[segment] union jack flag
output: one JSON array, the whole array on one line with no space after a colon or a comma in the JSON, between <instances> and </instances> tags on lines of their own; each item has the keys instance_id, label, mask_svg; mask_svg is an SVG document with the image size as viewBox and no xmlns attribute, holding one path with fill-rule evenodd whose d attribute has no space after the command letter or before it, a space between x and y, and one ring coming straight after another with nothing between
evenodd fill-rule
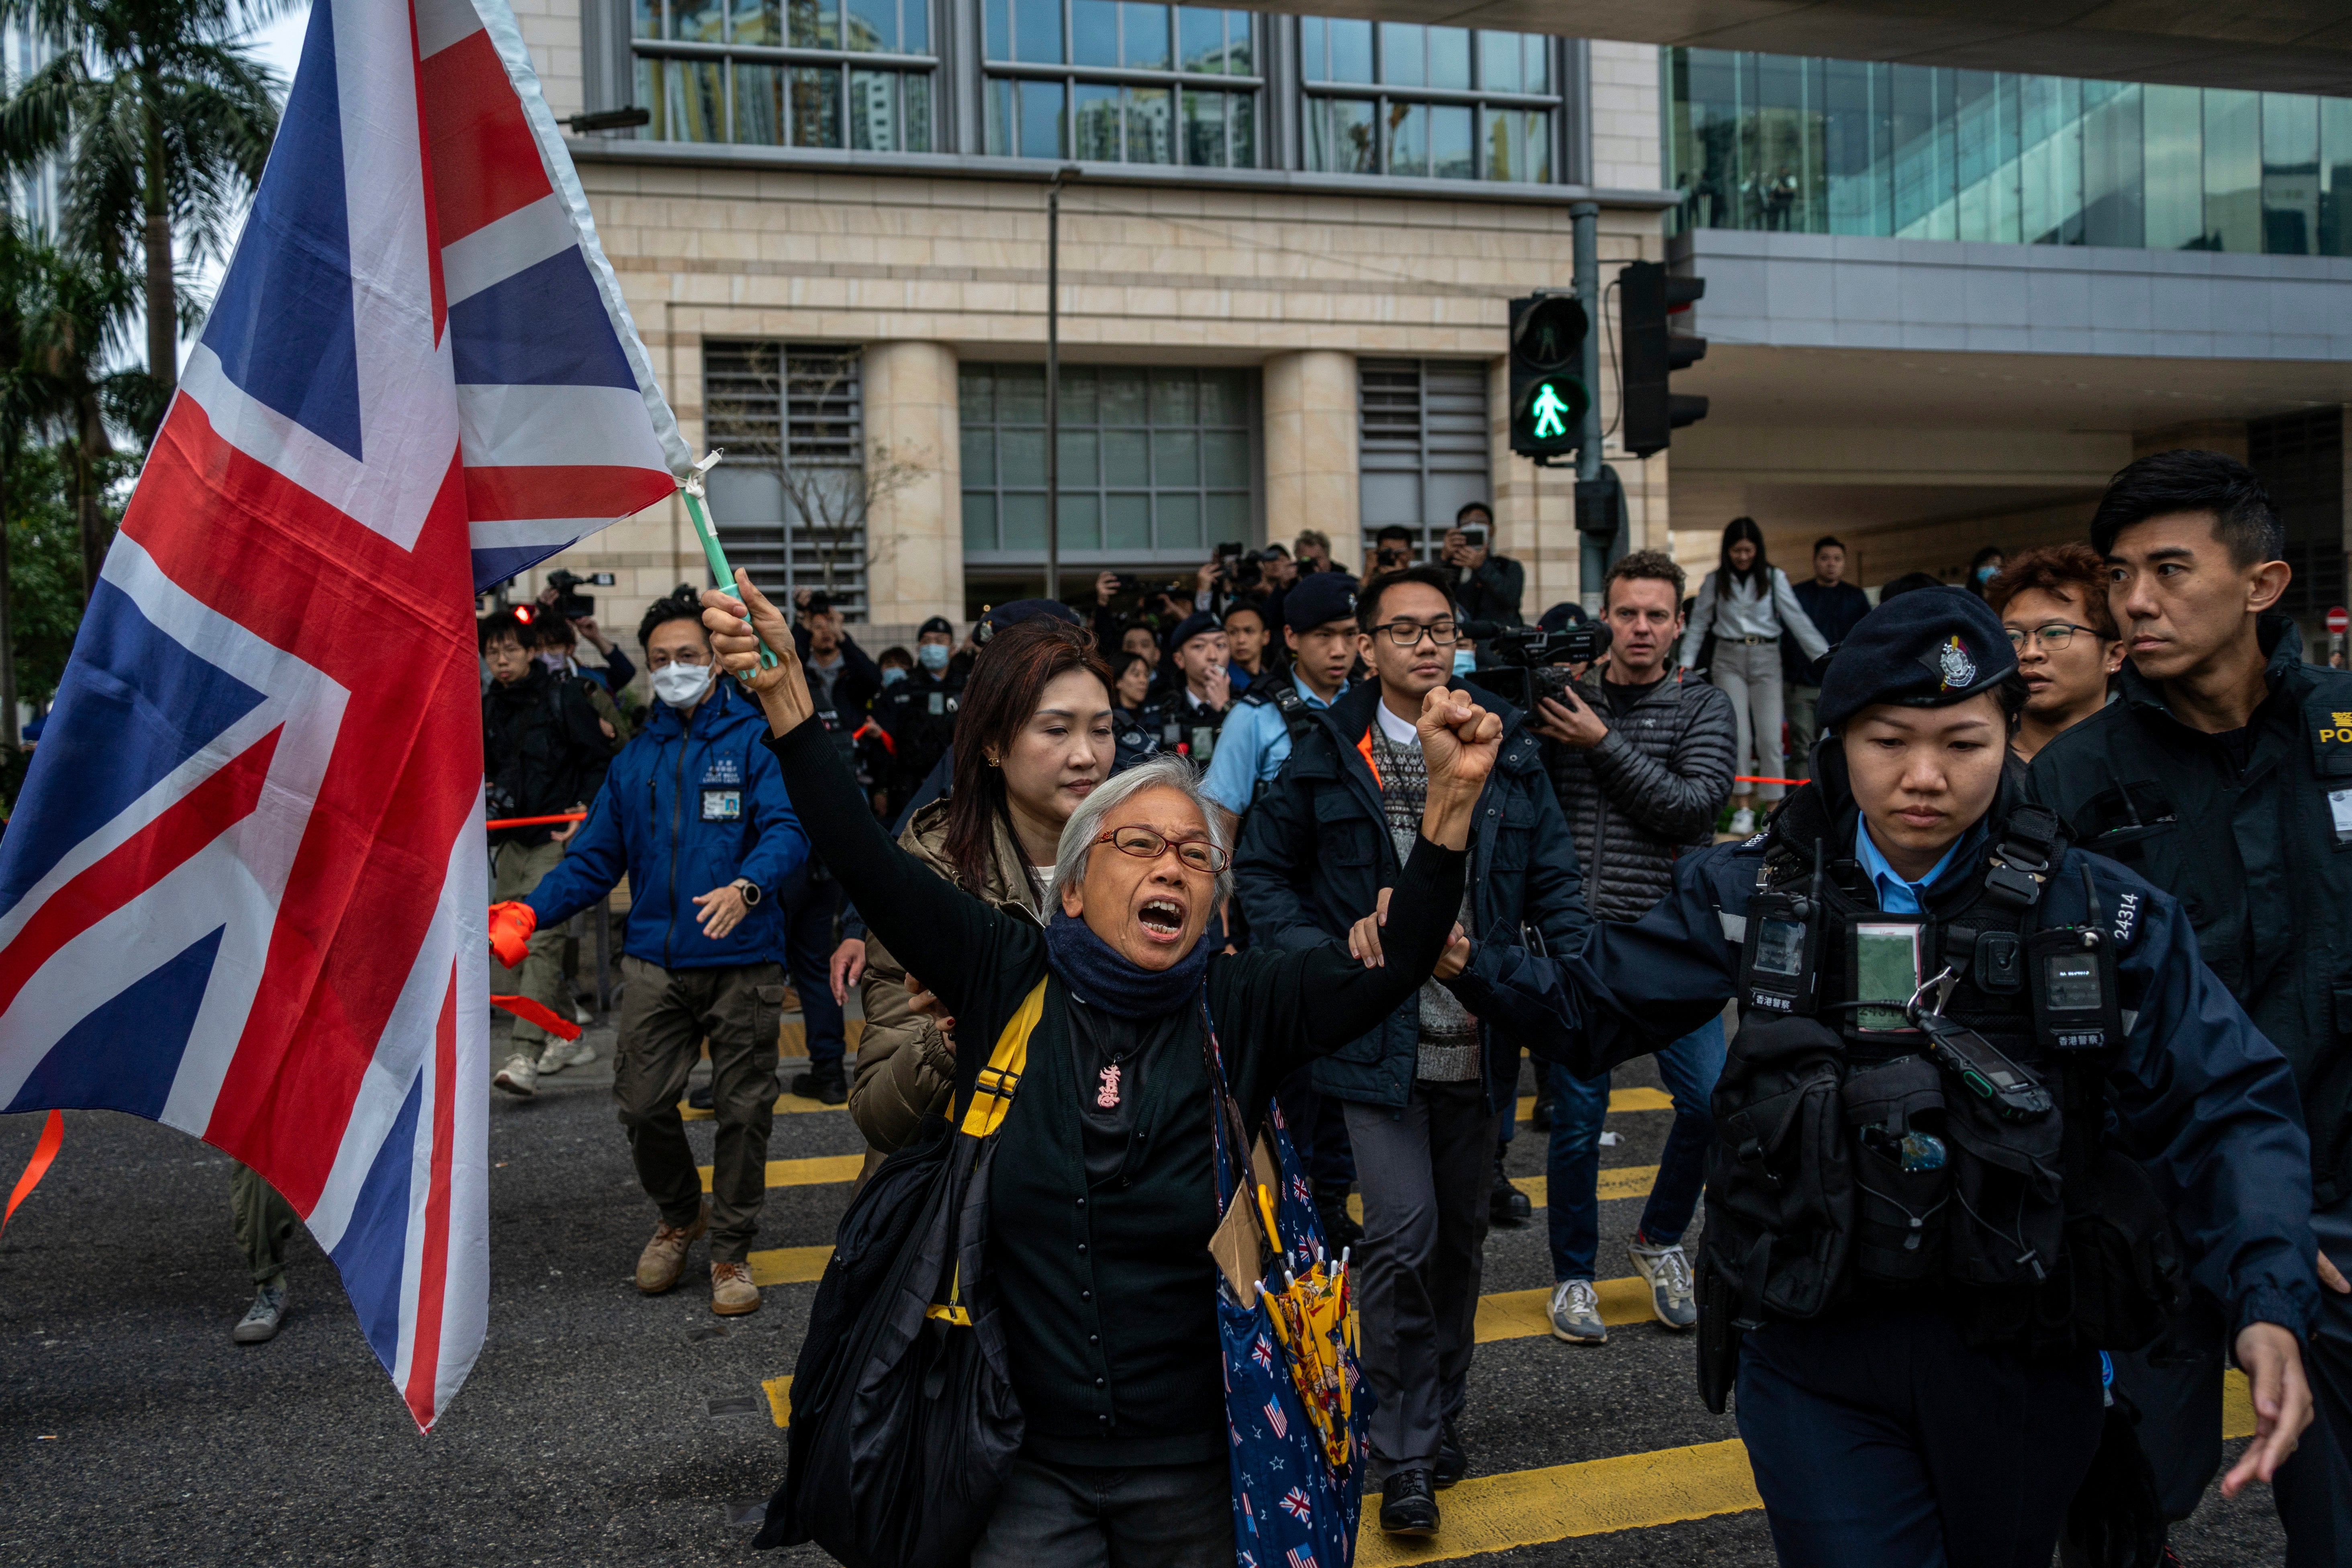
<instances>
[{"instance_id":1,"label":"union jack flag","mask_svg":"<svg viewBox=\"0 0 2352 1568\"><path fill-rule=\"evenodd\" d=\"M1311 1206L1313 1203L1312 1188L1304 1175L1294 1173L1290 1179L1291 1196L1300 1205Z\"/></svg>"},{"instance_id":2,"label":"union jack flag","mask_svg":"<svg viewBox=\"0 0 2352 1568\"><path fill-rule=\"evenodd\" d=\"M1280 1500L1280 1505L1284 1510L1291 1514L1302 1522L1309 1521L1311 1515L1311 1501L1302 1489L1292 1487Z\"/></svg>"},{"instance_id":3,"label":"union jack flag","mask_svg":"<svg viewBox=\"0 0 2352 1568\"><path fill-rule=\"evenodd\" d=\"M423 1429L445 1409L478 1353L487 1312L485 869L478 672L471 593L669 493L688 458L626 313L506 0L314 0L296 79L246 229L109 555L0 857L0 1108L109 1107L178 1126L249 1163L288 1197L338 1267L366 1337Z\"/></svg>"},{"instance_id":4,"label":"union jack flag","mask_svg":"<svg viewBox=\"0 0 2352 1568\"><path fill-rule=\"evenodd\" d=\"M1268 1341L1263 1334L1256 1339L1252 1351L1252 1359L1263 1369L1271 1369L1273 1363L1273 1353Z\"/></svg>"}]
</instances>

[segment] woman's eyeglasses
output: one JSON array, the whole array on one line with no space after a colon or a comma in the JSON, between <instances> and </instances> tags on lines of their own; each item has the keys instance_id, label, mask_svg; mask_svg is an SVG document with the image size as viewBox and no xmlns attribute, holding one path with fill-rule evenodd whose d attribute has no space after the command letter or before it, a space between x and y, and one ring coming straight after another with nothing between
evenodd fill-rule
<instances>
[{"instance_id":1,"label":"woman's eyeglasses","mask_svg":"<svg viewBox=\"0 0 2352 1568\"><path fill-rule=\"evenodd\" d=\"M2022 652L2025 647L2029 635L2039 647L2045 651L2062 651L2070 646L2074 633L2079 631L2098 638L2101 635L2095 629L2070 623L2055 622L2033 628L2030 634L2023 629L2009 628L2007 634L2014 650Z\"/></svg>"},{"instance_id":2,"label":"woman's eyeglasses","mask_svg":"<svg viewBox=\"0 0 2352 1568\"><path fill-rule=\"evenodd\" d=\"M1120 852L1141 858L1156 858L1172 847L1187 868L1209 875L1221 874L1230 863L1230 854L1206 840L1171 840L1149 828L1139 826L1117 827L1097 837L1094 843L1108 843Z\"/></svg>"}]
</instances>

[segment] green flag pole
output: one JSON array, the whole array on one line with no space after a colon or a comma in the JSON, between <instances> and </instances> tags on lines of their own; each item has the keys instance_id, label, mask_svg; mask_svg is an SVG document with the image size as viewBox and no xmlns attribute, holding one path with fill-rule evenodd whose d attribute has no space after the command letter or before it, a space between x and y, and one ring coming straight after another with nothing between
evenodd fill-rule
<instances>
[{"instance_id":1,"label":"green flag pole","mask_svg":"<svg viewBox=\"0 0 2352 1568\"><path fill-rule=\"evenodd\" d=\"M681 489L688 510L716 582L725 592L735 593L734 574L706 511L706 474L723 458L723 450L715 448L692 466ZM773 668L778 661L774 653L762 642L760 655L761 668Z\"/></svg>"}]
</instances>

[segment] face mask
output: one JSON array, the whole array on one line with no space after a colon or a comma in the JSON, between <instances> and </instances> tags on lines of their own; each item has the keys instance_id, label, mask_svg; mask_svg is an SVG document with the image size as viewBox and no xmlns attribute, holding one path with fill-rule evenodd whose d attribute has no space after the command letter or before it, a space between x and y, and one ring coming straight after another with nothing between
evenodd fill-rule
<instances>
[{"instance_id":1,"label":"face mask","mask_svg":"<svg viewBox=\"0 0 2352 1568\"><path fill-rule=\"evenodd\" d=\"M1453 656L1453 673L1458 676L1467 675L1475 671L1476 668L1475 652L1465 649L1457 649Z\"/></svg>"},{"instance_id":2,"label":"face mask","mask_svg":"<svg viewBox=\"0 0 2352 1568\"><path fill-rule=\"evenodd\" d=\"M1975 578L1980 583L1988 583L1999 574L2000 568L1990 563L1978 568Z\"/></svg>"},{"instance_id":3,"label":"face mask","mask_svg":"<svg viewBox=\"0 0 2352 1568\"><path fill-rule=\"evenodd\" d=\"M926 670L935 673L944 670L949 662L950 650L946 645L923 643L916 650L918 659Z\"/></svg>"},{"instance_id":4,"label":"face mask","mask_svg":"<svg viewBox=\"0 0 2352 1568\"><path fill-rule=\"evenodd\" d=\"M710 671L709 668L673 662L653 672L652 682L656 697L673 709L682 709L691 706L704 692L709 682Z\"/></svg>"},{"instance_id":5,"label":"face mask","mask_svg":"<svg viewBox=\"0 0 2352 1568\"><path fill-rule=\"evenodd\" d=\"M566 666L566 656L560 652L549 651L538 655L539 661L544 666L551 670L562 671Z\"/></svg>"},{"instance_id":6,"label":"face mask","mask_svg":"<svg viewBox=\"0 0 2352 1568\"><path fill-rule=\"evenodd\" d=\"M905 668L891 666L884 668L881 672L882 685L887 688L904 679L907 674Z\"/></svg>"}]
</instances>

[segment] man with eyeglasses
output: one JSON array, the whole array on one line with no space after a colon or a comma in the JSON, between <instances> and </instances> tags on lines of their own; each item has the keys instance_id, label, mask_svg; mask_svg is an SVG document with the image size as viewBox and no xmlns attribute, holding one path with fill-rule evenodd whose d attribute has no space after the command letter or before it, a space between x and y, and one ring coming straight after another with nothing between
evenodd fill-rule
<instances>
[{"instance_id":1,"label":"man with eyeglasses","mask_svg":"<svg viewBox=\"0 0 2352 1568\"><path fill-rule=\"evenodd\" d=\"M1449 570L1421 565L1374 576L1357 603L1358 650L1376 678L1351 687L1294 740L1290 758L1250 813L1235 864L1237 892L1256 940L1281 948L1345 941L1357 921L1384 913L1425 802L1426 775L1414 723L1425 693L1441 685L1465 690L1504 721L1499 757L1478 802L1460 926L1473 945L1517 949L1536 931L1554 954L1577 951L1588 928L1572 839L1523 713L1450 674L1460 637ZM1458 1431L1472 1352L1497 1120L1515 1105L1517 1051L1466 1011L1447 982L1431 981L1374 1031L1312 1066L1314 1089L1342 1102L1363 1202L1363 1239L1356 1256L1363 1366L1380 1399L1370 1425L1373 1477L1382 1483L1381 1527L1391 1533L1430 1535L1439 1526L1434 1490L1461 1479L1468 1466Z\"/></svg>"},{"instance_id":2,"label":"man with eyeglasses","mask_svg":"<svg viewBox=\"0 0 2352 1568\"><path fill-rule=\"evenodd\" d=\"M503 958L541 925L551 926L593 905L627 875L633 895L623 935L623 986L613 1091L640 1183L661 1216L635 1271L639 1290L658 1295L678 1282L693 1241L710 1234L711 1310L723 1316L749 1313L761 1305L747 1261L766 1186L767 1145L775 1100L783 975L775 955L782 937L776 894L807 859L810 843L787 797L759 707L715 670L697 592L685 584L648 609L639 632L657 702L640 732L614 762L564 859L522 900L491 907L493 945ZM706 1037L709 1044L716 1122L714 1169L708 1200L677 1107Z\"/></svg>"},{"instance_id":3,"label":"man with eyeglasses","mask_svg":"<svg viewBox=\"0 0 2352 1568\"><path fill-rule=\"evenodd\" d=\"M1987 603L2002 618L2028 693L2011 750L2029 763L2053 739L2104 708L2125 654L2106 599L2107 569L2096 552L2078 542L2031 550L2013 559L1986 588Z\"/></svg>"}]
</instances>

